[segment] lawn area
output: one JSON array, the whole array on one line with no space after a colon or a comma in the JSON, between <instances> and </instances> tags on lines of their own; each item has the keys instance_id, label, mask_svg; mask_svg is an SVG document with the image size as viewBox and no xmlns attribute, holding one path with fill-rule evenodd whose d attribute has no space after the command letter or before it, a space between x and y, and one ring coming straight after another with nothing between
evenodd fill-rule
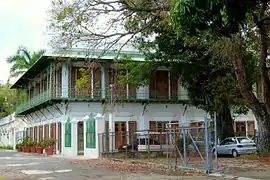
<instances>
[{"instance_id":1,"label":"lawn area","mask_svg":"<svg viewBox=\"0 0 270 180\"><path fill-rule=\"evenodd\" d=\"M0 146L0 150L13 150L13 147L11 146Z\"/></svg>"}]
</instances>

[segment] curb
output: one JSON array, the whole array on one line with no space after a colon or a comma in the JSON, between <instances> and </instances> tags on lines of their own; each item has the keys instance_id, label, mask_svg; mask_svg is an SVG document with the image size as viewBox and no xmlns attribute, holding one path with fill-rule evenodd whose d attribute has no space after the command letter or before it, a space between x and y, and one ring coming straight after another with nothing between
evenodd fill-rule
<instances>
[{"instance_id":1,"label":"curb","mask_svg":"<svg viewBox=\"0 0 270 180\"><path fill-rule=\"evenodd\" d=\"M15 150L10 150L0 149L0 151L5 152L18 152Z\"/></svg>"},{"instance_id":2,"label":"curb","mask_svg":"<svg viewBox=\"0 0 270 180\"><path fill-rule=\"evenodd\" d=\"M239 180L259 180L257 179L244 177L240 177L231 175L221 174L209 174L210 177L220 177L228 179Z\"/></svg>"}]
</instances>

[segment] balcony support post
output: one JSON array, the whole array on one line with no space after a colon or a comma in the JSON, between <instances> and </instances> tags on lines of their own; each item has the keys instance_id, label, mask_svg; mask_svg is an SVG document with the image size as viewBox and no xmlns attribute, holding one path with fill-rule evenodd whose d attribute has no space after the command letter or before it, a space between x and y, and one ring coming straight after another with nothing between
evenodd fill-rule
<instances>
[{"instance_id":1,"label":"balcony support post","mask_svg":"<svg viewBox=\"0 0 270 180\"><path fill-rule=\"evenodd\" d=\"M49 88L49 74L50 70L49 72L50 68L49 70L50 65L47 69L47 75L46 73L47 77L47 80L46 78L47 82L47 90L46 88L48 94L49 90L48 92Z\"/></svg>"},{"instance_id":2,"label":"balcony support post","mask_svg":"<svg viewBox=\"0 0 270 180\"><path fill-rule=\"evenodd\" d=\"M94 87L95 89L94 82L94 71L92 67L91 69L91 98L94 98Z\"/></svg>"},{"instance_id":3,"label":"balcony support post","mask_svg":"<svg viewBox=\"0 0 270 180\"><path fill-rule=\"evenodd\" d=\"M53 69L52 65L53 65L51 62L50 66L50 70L49 73L50 71L49 76L49 96L50 98L52 94L52 90L53 76L52 78L53 74Z\"/></svg>"},{"instance_id":4,"label":"balcony support post","mask_svg":"<svg viewBox=\"0 0 270 180\"><path fill-rule=\"evenodd\" d=\"M129 84L127 82L126 87L126 98L129 99ZM128 71L126 71L126 75L128 79Z\"/></svg>"},{"instance_id":5,"label":"balcony support post","mask_svg":"<svg viewBox=\"0 0 270 180\"><path fill-rule=\"evenodd\" d=\"M61 86L62 92L61 90L62 94L62 98L66 98L69 97L69 80L70 74L69 76L70 71L69 70L69 66L67 62L63 61L62 64L62 82Z\"/></svg>"},{"instance_id":6,"label":"balcony support post","mask_svg":"<svg viewBox=\"0 0 270 180\"><path fill-rule=\"evenodd\" d=\"M108 81L108 69L107 64L102 64L101 67L101 98L106 98L106 89L107 91L106 86L107 82L105 81Z\"/></svg>"},{"instance_id":7,"label":"balcony support post","mask_svg":"<svg viewBox=\"0 0 270 180\"><path fill-rule=\"evenodd\" d=\"M55 146L56 154L59 154L59 138L58 140L59 135L57 134L59 134L58 129L59 128L58 125L58 121L56 121L55 124L55 130L56 128L55 133L55 137L57 140Z\"/></svg>"}]
</instances>

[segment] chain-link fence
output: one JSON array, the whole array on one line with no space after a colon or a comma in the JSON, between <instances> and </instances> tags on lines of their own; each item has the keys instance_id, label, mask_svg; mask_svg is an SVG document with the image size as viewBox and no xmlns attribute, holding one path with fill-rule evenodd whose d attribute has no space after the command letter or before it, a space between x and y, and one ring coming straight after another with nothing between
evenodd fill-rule
<instances>
[{"instance_id":1,"label":"chain-link fence","mask_svg":"<svg viewBox=\"0 0 270 180\"><path fill-rule=\"evenodd\" d=\"M166 166L172 168L188 168L210 171L212 167L212 146L210 134L210 125L206 126L203 124L200 126L196 126L180 127L180 125L176 123L168 123L165 130L157 132L155 131L147 130L132 132L115 132L99 134L100 154L101 156L109 158L124 159L134 161L138 161L141 163L154 163Z\"/></svg>"}]
</instances>

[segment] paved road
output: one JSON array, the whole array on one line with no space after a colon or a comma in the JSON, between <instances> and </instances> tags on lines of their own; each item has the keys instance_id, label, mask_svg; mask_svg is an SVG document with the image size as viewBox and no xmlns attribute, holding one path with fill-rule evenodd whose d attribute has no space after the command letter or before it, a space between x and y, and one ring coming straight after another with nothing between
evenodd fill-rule
<instances>
[{"instance_id":1,"label":"paved road","mask_svg":"<svg viewBox=\"0 0 270 180\"><path fill-rule=\"evenodd\" d=\"M0 151L0 180L4 179L7 180L20 180L24 179L35 180L66 180L70 179L83 180L87 179L96 180L94 179L103 180L166 180L205 180L217 180L220 178L200 177L196 177L164 176L152 174L146 174L124 173L114 172L111 170L91 167L84 165L73 164L67 163L64 159L47 157L45 156L39 156L22 153L8 151Z\"/></svg>"}]
</instances>

